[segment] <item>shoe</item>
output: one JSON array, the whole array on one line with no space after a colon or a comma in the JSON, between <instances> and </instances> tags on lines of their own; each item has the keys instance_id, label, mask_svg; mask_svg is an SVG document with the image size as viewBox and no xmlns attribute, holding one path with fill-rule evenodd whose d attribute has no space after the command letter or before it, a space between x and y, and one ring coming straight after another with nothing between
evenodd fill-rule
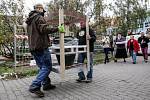
<instances>
[{"instance_id":1,"label":"shoe","mask_svg":"<svg viewBox=\"0 0 150 100\"><path fill-rule=\"evenodd\" d=\"M136 64L136 62L133 62L133 64Z\"/></svg>"},{"instance_id":2,"label":"shoe","mask_svg":"<svg viewBox=\"0 0 150 100\"><path fill-rule=\"evenodd\" d=\"M104 61L104 64L108 63L107 62L106 58Z\"/></svg>"},{"instance_id":3,"label":"shoe","mask_svg":"<svg viewBox=\"0 0 150 100\"><path fill-rule=\"evenodd\" d=\"M92 78L87 78L86 83L91 83L92 82Z\"/></svg>"},{"instance_id":4,"label":"shoe","mask_svg":"<svg viewBox=\"0 0 150 100\"><path fill-rule=\"evenodd\" d=\"M148 61L145 61L146 64Z\"/></svg>"},{"instance_id":5,"label":"shoe","mask_svg":"<svg viewBox=\"0 0 150 100\"><path fill-rule=\"evenodd\" d=\"M123 61L126 62L126 60Z\"/></svg>"},{"instance_id":6,"label":"shoe","mask_svg":"<svg viewBox=\"0 0 150 100\"><path fill-rule=\"evenodd\" d=\"M114 60L114 62L117 62L117 60Z\"/></svg>"},{"instance_id":7,"label":"shoe","mask_svg":"<svg viewBox=\"0 0 150 100\"><path fill-rule=\"evenodd\" d=\"M148 60L144 60L146 64L148 61Z\"/></svg>"},{"instance_id":8,"label":"shoe","mask_svg":"<svg viewBox=\"0 0 150 100\"><path fill-rule=\"evenodd\" d=\"M81 78L75 80L78 82L82 82L86 80L84 79L79 79Z\"/></svg>"},{"instance_id":9,"label":"shoe","mask_svg":"<svg viewBox=\"0 0 150 100\"><path fill-rule=\"evenodd\" d=\"M109 63L109 60L107 60L107 63Z\"/></svg>"},{"instance_id":10,"label":"shoe","mask_svg":"<svg viewBox=\"0 0 150 100\"><path fill-rule=\"evenodd\" d=\"M29 89L29 92L36 94L38 97L44 97L44 93L39 89Z\"/></svg>"},{"instance_id":11,"label":"shoe","mask_svg":"<svg viewBox=\"0 0 150 100\"><path fill-rule=\"evenodd\" d=\"M56 86L51 84L47 84L49 85L43 85L43 90L47 91L48 90L52 90L56 88Z\"/></svg>"}]
</instances>

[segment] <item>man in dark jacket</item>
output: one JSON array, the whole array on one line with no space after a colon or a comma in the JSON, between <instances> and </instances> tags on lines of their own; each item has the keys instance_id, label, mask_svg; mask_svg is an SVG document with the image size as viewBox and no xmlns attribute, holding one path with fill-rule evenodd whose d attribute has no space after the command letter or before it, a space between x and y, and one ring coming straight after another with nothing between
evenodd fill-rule
<instances>
[{"instance_id":1,"label":"man in dark jacket","mask_svg":"<svg viewBox=\"0 0 150 100\"><path fill-rule=\"evenodd\" d=\"M40 4L38 4L34 6L34 11L31 11L29 14L29 16L26 21L27 25L27 30L29 43L29 47L32 55L33 55L37 65L39 68L39 72L35 80L34 80L30 86L29 91L32 93L34 93L40 97L43 97L44 95L44 94L41 90L41 85L43 85L43 90L55 89L54 88L56 87L53 85L51 85L51 81L49 77L50 72L52 69L52 65L50 53L49 49L48 49L50 41L49 40L48 34L53 33L58 31L58 28L52 28L48 27L44 18L44 15L45 11L42 5Z\"/></svg>"},{"instance_id":2,"label":"man in dark jacket","mask_svg":"<svg viewBox=\"0 0 150 100\"><path fill-rule=\"evenodd\" d=\"M149 40L145 35L144 37L144 32L142 32L141 35L142 36L138 38L138 42L140 43L141 48L144 59L145 62L149 61L148 60L148 44Z\"/></svg>"},{"instance_id":3,"label":"man in dark jacket","mask_svg":"<svg viewBox=\"0 0 150 100\"><path fill-rule=\"evenodd\" d=\"M86 39L89 39L89 45L90 49L89 47L90 51L90 70L88 72L86 77L85 77L83 69L83 66L82 66L86 57L87 57L87 53L80 53L78 56L78 62L80 65L78 74L79 78L76 80L79 82L81 82L85 80L87 76L87 78L86 82L92 82L92 79L93 75L92 77L93 73L93 55L94 47L94 43L96 39L96 37L94 31L91 29L89 29L89 35L90 36L86 35L86 27L85 22L81 21L83 22L80 22L81 28L79 32L77 33L77 37L79 41L78 44L79 45L86 45Z\"/></svg>"}]
</instances>

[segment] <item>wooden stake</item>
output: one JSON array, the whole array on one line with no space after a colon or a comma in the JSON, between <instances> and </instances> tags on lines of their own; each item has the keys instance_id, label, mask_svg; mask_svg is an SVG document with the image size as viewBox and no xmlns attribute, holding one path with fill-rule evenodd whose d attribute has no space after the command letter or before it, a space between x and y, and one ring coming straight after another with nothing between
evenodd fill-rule
<instances>
[{"instance_id":1,"label":"wooden stake","mask_svg":"<svg viewBox=\"0 0 150 100\"><path fill-rule=\"evenodd\" d=\"M14 26L14 72L16 72L16 68L17 64L15 63L17 63L16 56L16 46L17 48L16 41L17 41L15 36L17 33L17 29L15 24Z\"/></svg>"},{"instance_id":2,"label":"wooden stake","mask_svg":"<svg viewBox=\"0 0 150 100\"><path fill-rule=\"evenodd\" d=\"M86 39L87 47L87 66L89 72L90 70L90 54L89 43L89 39ZM86 18L86 35L89 35L89 19L87 15Z\"/></svg>"},{"instance_id":3,"label":"wooden stake","mask_svg":"<svg viewBox=\"0 0 150 100\"><path fill-rule=\"evenodd\" d=\"M65 26L65 30L66 34L65 32L66 36L70 36L70 34L68 33L70 33L69 29L69 25L67 25Z\"/></svg>"},{"instance_id":4,"label":"wooden stake","mask_svg":"<svg viewBox=\"0 0 150 100\"><path fill-rule=\"evenodd\" d=\"M64 76L65 72L65 58L64 45L64 33L60 33L60 41L59 39L60 43L60 66L61 78L63 81L65 74ZM64 11L62 7L60 5L59 12L59 25L64 24Z\"/></svg>"}]
</instances>

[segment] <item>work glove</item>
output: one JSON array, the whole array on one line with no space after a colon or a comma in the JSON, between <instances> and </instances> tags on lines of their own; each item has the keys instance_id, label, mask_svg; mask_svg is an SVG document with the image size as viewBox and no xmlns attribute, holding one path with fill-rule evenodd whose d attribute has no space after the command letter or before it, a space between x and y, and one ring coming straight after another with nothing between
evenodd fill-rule
<instances>
[{"instance_id":1,"label":"work glove","mask_svg":"<svg viewBox=\"0 0 150 100\"><path fill-rule=\"evenodd\" d=\"M58 26L59 32L61 33L65 33L65 31L64 24L61 24L61 26Z\"/></svg>"}]
</instances>

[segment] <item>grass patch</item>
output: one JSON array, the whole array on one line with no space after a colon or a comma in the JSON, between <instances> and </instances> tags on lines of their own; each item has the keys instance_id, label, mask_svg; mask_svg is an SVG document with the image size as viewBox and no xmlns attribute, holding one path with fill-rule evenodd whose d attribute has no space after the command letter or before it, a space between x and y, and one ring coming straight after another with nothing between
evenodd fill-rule
<instances>
[{"instance_id":1,"label":"grass patch","mask_svg":"<svg viewBox=\"0 0 150 100\"><path fill-rule=\"evenodd\" d=\"M100 52L96 52L94 55L94 56L93 60L94 58L93 62L94 60L93 64L95 65L103 63L104 61L105 56L104 53Z\"/></svg>"},{"instance_id":2,"label":"grass patch","mask_svg":"<svg viewBox=\"0 0 150 100\"><path fill-rule=\"evenodd\" d=\"M14 68L6 67L1 67L0 70L1 74L0 72L1 77L3 77L3 79L12 79L21 78L33 76L37 75L38 71L38 68L36 67L27 67L23 68L21 67L17 67L15 71L14 72Z\"/></svg>"},{"instance_id":3,"label":"grass patch","mask_svg":"<svg viewBox=\"0 0 150 100\"><path fill-rule=\"evenodd\" d=\"M2 75L4 73L13 73L13 72L12 68L6 67L4 67L0 66L0 75Z\"/></svg>"},{"instance_id":4,"label":"grass patch","mask_svg":"<svg viewBox=\"0 0 150 100\"><path fill-rule=\"evenodd\" d=\"M38 71L38 68L37 67L35 68L30 69L32 68L28 69L26 69L22 74L27 77L29 76L33 76L37 75Z\"/></svg>"},{"instance_id":5,"label":"grass patch","mask_svg":"<svg viewBox=\"0 0 150 100\"><path fill-rule=\"evenodd\" d=\"M104 63L105 55L104 53L100 52L96 52L94 55L94 60L93 64L95 65ZM109 57L109 61L113 60L113 58L111 54L109 52L108 57Z\"/></svg>"},{"instance_id":6,"label":"grass patch","mask_svg":"<svg viewBox=\"0 0 150 100\"><path fill-rule=\"evenodd\" d=\"M11 65L10 62L3 62L5 63L1 63L0 66L0 75L2 75L4 73L13 73L13 69ZM9 63L10 65L8 65Z\"/></svg>"},{"instance_id":7,"label":"grass patch","mask_svg":"<svg viewBox=\"0 0 150 100\"><path fill-rule=\"evenodd\" d=\"M38 73L38 68L36 67L32 67L24 66L16 67L16 69L14 68L13 63L14 62L12 62L8 61L10 62L1 63L0 66L0 76L5 79L10 79L21 78L25 77L34 76Z\"/></svg>"}]
</instances>

